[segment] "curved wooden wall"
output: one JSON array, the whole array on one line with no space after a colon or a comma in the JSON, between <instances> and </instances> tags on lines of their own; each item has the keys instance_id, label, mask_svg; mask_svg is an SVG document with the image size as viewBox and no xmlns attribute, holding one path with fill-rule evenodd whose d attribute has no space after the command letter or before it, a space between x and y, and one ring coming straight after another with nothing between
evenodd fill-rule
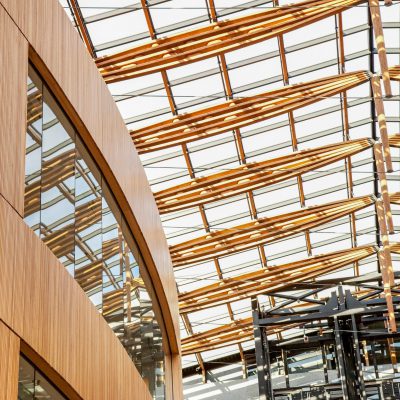
<instances>
[{"instance_id":1,"label":"curved wooden wall","mask_svg":"<svg viewBox=\"0 0 400 400\"><path fill-rule=\"evenodd\" d=\"M76 356L84 354L86 344L94 351L91 360L97 373L100 368L98 347L103 348L104 340L112 347L116 347L115 357L111 351L105 354L105 369L116 356L114 378L118 380L117 371L121 371L125 386L129 386L127 372L132 373L133 363L119 352L123 350L109 328L102 327L103 321L94 310L81 290L50 252L29 230L22 220L23 210L25 123L27 64L29 56L73 123L101 169L137 241L155 292L155 309L164 337L166 357L167 398L181 398L180 355L177 292L169 252L155 201L139 158L117 108L95 65L57 0L22 1L0 0L0 91L3 100L0 105L0 191L3 213L8 214L13 228L7 228L7 235L15 241L10 244L1 243L0 271L0 289L9 296L8 302L0 302L0 318L36 351L45 358L53 351L59 352L49 364L68 380L71 379L87 398L100 399L103 395L87 395L91 390L81 386L88 382L87 372L78 376L66 366L64 372L62 362L74 362L71 348L80 349ZM23 319L43 310L32 309L27 296L19 311L12 302L24 299L18 285L26 285L31 294L38 293L38 301L43 308L41 297L43 291L51 290L45 295L61 295L65 306L63 320L57 308L51 310L52 318L57 318L67 332L75 331L89 338L94 329L100 329L97 346L82 342L76 347L71 337L61 330L42 338L37 331L30 332ZM8 260L21 254L27 258L16 267L16 285L22 299L14 298L9 286L15 276ZM35 318L30 320L33 327L42 322L47 329L54 328L48 319L39 320ZM53 285L48 285L50 263L58 272ZM111 385L111 376L101 376L94 385ZM33 264L28 263L34 259L43 271L33 271ZM57 337L52 334L60 334L65 342L56 347ZM80 326L71 318L78 314ZM126 370L119 370L118 359ZM43 273L45 277L35 279L39 272ZM111 398L126 398L113 394ZM14 239L16 234L20 235L18 242ZM63 350L66 358L60 359ZM32 339L24 336L37 335ZM50 343L44 343L46 337ZM135 378L135 384L141 386Z\"/></svg>"},{"instance_id":2,"label":"curved wooden wall","mask_svg":"<svg viewBox=\"0 0 400 400\"><path fill-rule=\"evenodd\" d=\"M178 313L176 288L168 249L157 207L152 194L142 165L114 101L80 39L57 0L26 1L0 0L0 2L8 12L31 47L31 58L71 119L97 161L132 228L148 267L163 313L167 329L174 329L170 334L171 351L176 352L178 345Z\"/></svg>"},{"instance_id":3,"label":"curved wooden wall","mask_svg":"<svg viewBox=\"0 0 400 400\"><path fill-rule=\"evenodd\" d=\"M148 399L152 398L145 384L125 350L102 316L97 312L86 295L51 251L34 233L4 199L0 197L0 220L8 229L0 229L0 288L2 295L0 306L0 318L26 346L39 355L66 383L55 382L70 399ZM14 376L7 386L17 385L18 379ZM45 368L44 372L51 375L51 371Z\"/></svg>"}]
</instances>

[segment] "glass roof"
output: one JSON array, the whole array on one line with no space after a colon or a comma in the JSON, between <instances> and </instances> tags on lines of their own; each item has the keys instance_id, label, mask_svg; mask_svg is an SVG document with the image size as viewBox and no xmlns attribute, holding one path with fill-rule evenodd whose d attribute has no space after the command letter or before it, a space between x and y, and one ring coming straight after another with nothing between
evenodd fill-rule
<instances>
[{"instance_id":1,"label":"glass roof","mask_svg":"<svg viewBox=\"0 0 400 400\"><path fill-rule=\"evenodd\" d=\"M364 2L314 23L276 37L217 56L154 73L108 84L129 130L133 131L184 114L222 104L232 99L242 99L290 85L361 70L380 73L380 69L367 3ZM312 104L243 127L175 146L142 154L141 158L154 193L197 178L234 170L241 165L293 154L293 150L303 150L364 138L379 139L379 130L374 114L370 84L368 80L342 93L319 98ZM163 214L162 220L168 243L174 245L215 232L231 229L256 219L293 212L308 207L373 194L378 195L379 189L372 152L372 147L345 158L283 181L205 204ZM59 0L75 25L79 17L72 6L78 5L94 58L115 54L158 38L168 37L211 25L215 9L217 21L237 18L277 7L278 1L215 0L211 2L204 0L149 0L135 3L129 0ZM372 205L303 232L227 255L174 269L179 293L189 292L220 281L274 265L288 264L317 255L377 243L379 235L375 209ZM234 320L251 317L251 299L243 299L190 313L181 322L181 338L223 326ZM380 6L389 66L400 65L400 7L397 1L389 7ZM183 368L253 348L253 340L250 336L246 342L183 356ZM315 279L343 278L378 271L377 253ZM393 97L383 98L389 135L398 133L400 128L399 83L391 81ZM387 173L389 192L399 192L399 151L392 148L393 173ZM258 296L266 308L287 302L277 291L275 296ZM396 233L390 237L392 242L398 242L400 206L391 205ZM281 294L297 295L310 291L305 282L304 289L282 290ZM333 290L330 284L314 296L323 299ZM399 266L399 257L393 254L394 269ZM282 333L281 338L298 332L293 329ZM293 2L279 1L280 6ZM148 20L142 6L148 9Z\"/></svg>"}]
</instances>

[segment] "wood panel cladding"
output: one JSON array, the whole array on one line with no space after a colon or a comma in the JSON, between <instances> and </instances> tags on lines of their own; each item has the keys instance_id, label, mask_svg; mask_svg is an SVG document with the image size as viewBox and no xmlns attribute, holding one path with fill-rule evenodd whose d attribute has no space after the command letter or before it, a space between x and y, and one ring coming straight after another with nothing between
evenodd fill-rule
<instances>
[{"instance_id":1,"label":"wood panel cladding","mask_svg":"<svg viewBox=\"0 0 400 400\"><path fill-rule=\"evenodd\" d=\"M107 87L64 11L56 0L28 1L0 0L0 4L5 8L29 43L29 54L32 61L69 117L101 169L134 235L148 270L149 280L153 285L158 309L163 311L157 315L166 339L166 352L179 353L179 337L177 292L168 248L157 207L143 168L121 116ZM24 98L26 102L26 69L20 73L25 76L22 82ZM15 51L15 43L9 40ZM22 121L25 127L25 114ZM23 142L20 154L23 154ZM28 61L25 53L23 59ZM14 173L11 179L15 180Z\"/></svg>"},{"instance_id":2,"label":"wood panel cladding","mask_svg":"<svg viewBox=\"0 0 400 400\"><path fill-rule=\"evenodd\" d=\"M13 332L0 320L0 396L0 400L4 400L17 399L18 391L18 374L19 364L20 342L19 337Z\"/></svg>"},{"instance_id":3,"label":"wood panel cladding","mask_svg":"<svg viewBox=\"0 0 400 400\"><path fill-rule=\"evenodd\" d=\"M26 115L23 111L26 110L26 82L28 63L28 44L26 40L7 14L4 9L0 7L0 69L1 73L0 84L0 91L2 99L0 106L0 194L22 215L23 211L24 171L24 156Z\"/></svg>"},{"instance_id":4,"label":"wood panel cladding","mask_svg":"<svg viewBox=\"0 0 400 400\"><path fill-rule=\"evenodd\" d=\"M0 305L0 318L31 348L38 354L84 399L152 399L146 386L128 355L104 319L96 310L88 298L46 245L30 229L19 216L4 200L0 198L0 219L9 229L0 231L0 287L2 294Z\"/></svg>"}]
</instances>

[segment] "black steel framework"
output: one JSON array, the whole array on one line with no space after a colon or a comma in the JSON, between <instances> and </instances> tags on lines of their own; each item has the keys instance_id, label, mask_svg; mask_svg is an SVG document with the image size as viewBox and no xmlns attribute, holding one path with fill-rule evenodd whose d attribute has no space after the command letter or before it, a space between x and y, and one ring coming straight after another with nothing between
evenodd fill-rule
<instances>
[{"instance_id":1,"label":"black steel framework","mask_svg":"<svg viewBox=\"0 0 400 400\"><path fill-rule=\"evenodd\" d=\"M395 377L397 371L397 355L393 343L399 339L399 333L392 333L387 324L387 310L384 299L376 296L384 289L367 283L377 279L371 276L365 279L360 278L355 281L345 281L346 285L370 289L367 294L357 298L348 290L344 291L342 285L321 305L299 310L278 308L261 311L256 299L253 300L253 315L255 335L255 349L259 386L260 400L313 399L343 399L348 400L365 399L398 399L400 394L400 382ZM309 383L302 385L290 384L289 373L292 364L288 360L288 352L306 353L316 349L321 353L322 365L315 370L323 369L324 383ZM374 349L377 342L385 339L387 343L385 350L390 354L393 372L390 376L382 378L379 373L379 367L382 362L377 359ZM287 341L272 340L268 333L269 329L282 324L289 324L298 326L300 332ZM285 376L285 387L274 387L272 375L273 364L277 364L278 360L282 363ZM365 379L365 369L372 362L374 370L374 378ZM400 296L393 296L396 314L400 313ZM368 360L368 345L371 349L372 361ZM333 379L328 370L336 374ZM306 372L313 374L312 369ZM309 295L315 293L314 289Z\"/></svg>"}]
</instances>

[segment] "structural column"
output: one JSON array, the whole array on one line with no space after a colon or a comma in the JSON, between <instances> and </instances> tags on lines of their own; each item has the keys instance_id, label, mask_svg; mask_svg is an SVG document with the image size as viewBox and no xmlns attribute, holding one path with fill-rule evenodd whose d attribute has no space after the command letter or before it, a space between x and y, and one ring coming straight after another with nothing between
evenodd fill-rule
<instances>
[{"instance_id":1,"label":"structural column","mask_svg":"<svg viewBox=\"0 0 400 400\"><path fill-rule=\"evenodd\" d=\"M257 370L259 387L259 400L273 400L274 398L271 376L270 360L268 351L267 332L262 333L262 329L259 324L259 314L258 303L256 299L252 299L253 319L253 324L255 344L255 350ZM265 349L267 352L265 355Z\"/></svg>"}]
</instances>

